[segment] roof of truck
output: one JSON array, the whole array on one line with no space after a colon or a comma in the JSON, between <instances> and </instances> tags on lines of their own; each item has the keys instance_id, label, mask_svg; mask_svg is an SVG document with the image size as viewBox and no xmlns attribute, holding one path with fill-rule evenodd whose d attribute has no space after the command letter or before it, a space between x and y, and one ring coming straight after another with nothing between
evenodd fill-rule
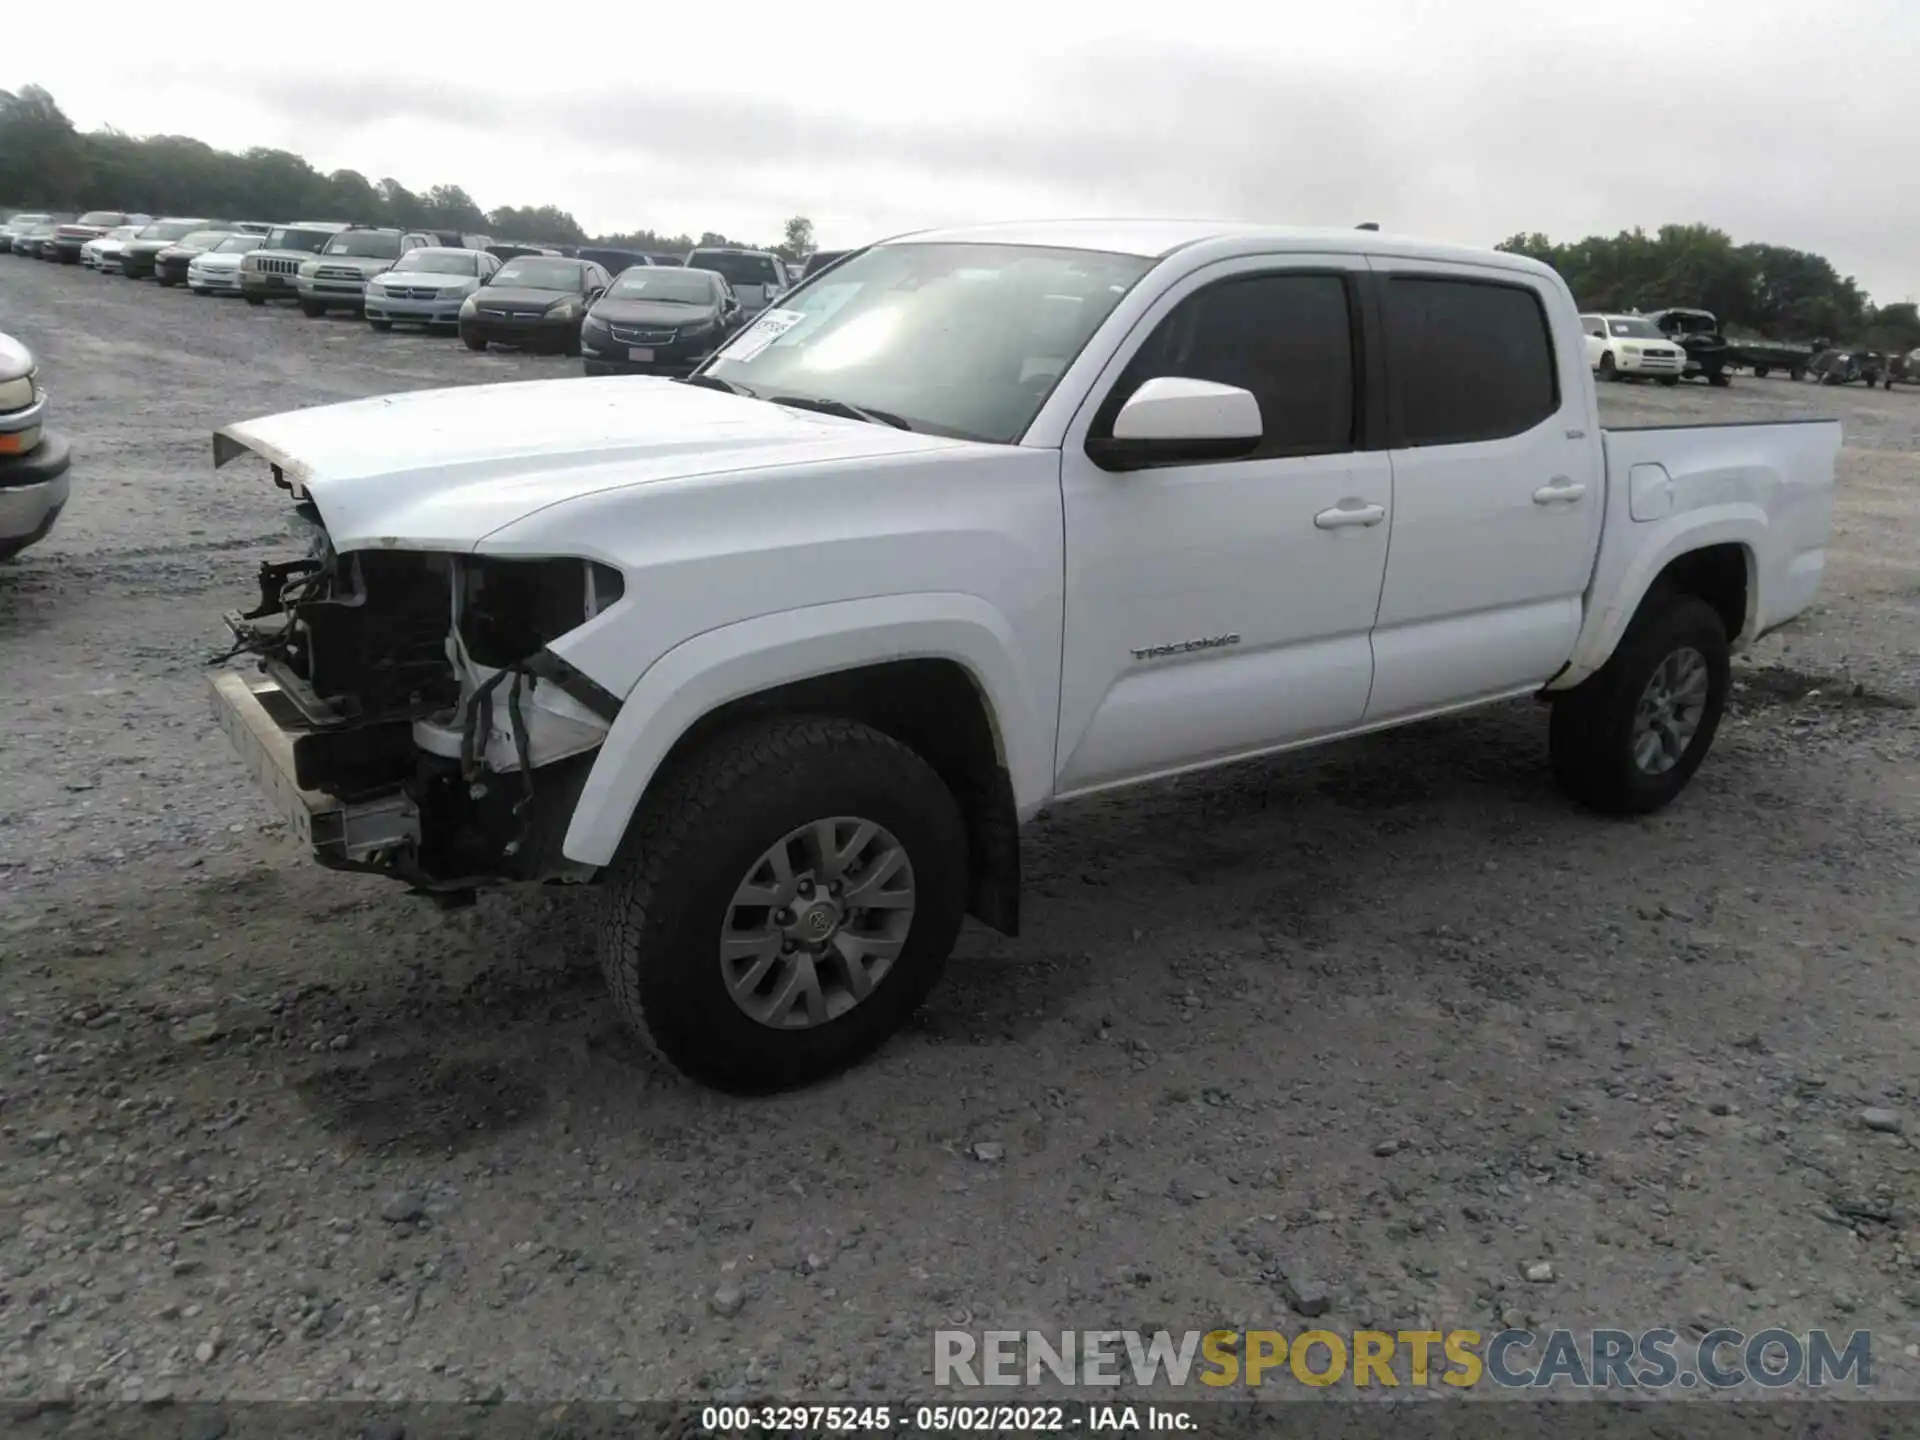
<instances>
[{"instance_id":1,"label":"roof of truck","mask_svg":"<svg viewBox=\"0 0 1920 1440\"><path fill-rule=\"evenodd\" d=\"M955 227L894 236L887 243L967 243L1048 246L1161 258L1185 248L1210 241L1256 242L1274 250L1374 254L1481 265L1493 263L1519 270L1552 273L1549 268L1524 256L1354 228L1274 226L1234 222L1164 219L1089 219L1024 221Z\"/></svg>"}]
</instances>

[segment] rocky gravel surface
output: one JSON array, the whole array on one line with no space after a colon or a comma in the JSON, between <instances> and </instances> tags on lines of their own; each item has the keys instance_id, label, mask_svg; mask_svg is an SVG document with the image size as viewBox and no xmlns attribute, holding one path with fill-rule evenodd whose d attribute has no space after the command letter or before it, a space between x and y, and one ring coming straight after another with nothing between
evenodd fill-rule
<instances>
[{"instance_id":1,"label":"rocky gravel surface","mask_svg":"<svg viewBox=\"0 0 1920 1440\"><path fill-rule=\"evenodd\" d=\"M446 913L385 883L320 872L283 832L206 713L204 668L259 561L283 550L283 497L251 466L212 471L208 435L219 421L389 390L567 373L577 361L504 354L1 258L0 327L36 348L76 456L74 501L52 538L0 573L0 1398L401 1400L927 1395L934 1329L1267 1326L1418 1328L1871 1328L1879 1392L1920 1396L1920 878L1920 396L1739 378L1732 389L1608 387L1608 418L1645 423L1836 413L1846 422L1836 545L1818 610L1746 660L1718 748L1683 801L1656 819L1610 824L1571 809L1548 780L1541 709L1524 704L1061 809L1030 833L1028 935L1014 943L972 929L925 1013L872 1062L828 1085L756 1103L716 1096L655 1068L607 1015L587 940L592 894L498 896Z\"/></svg>"}]
</instances>

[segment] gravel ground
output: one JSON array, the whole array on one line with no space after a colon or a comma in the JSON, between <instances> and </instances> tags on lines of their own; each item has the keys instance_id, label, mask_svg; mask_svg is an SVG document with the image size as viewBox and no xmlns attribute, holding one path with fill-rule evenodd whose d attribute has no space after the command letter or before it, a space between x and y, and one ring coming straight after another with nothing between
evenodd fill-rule
<instances>
[{"instance_id":1,"label":"gravel ground","mask_svg":"<svg viewBox=\"0 0 1920 1440\"><path fill-rule=\"evenodd\" d=\"M1920 985L1920 787L1913 702L1920 696L1920 396L1739 378L1733 389L1608 387L1609 418L1682 421L1834 413L1846 420L1837 541L1818 610L1750 657L1716 751L1683 801L1657 819L1609 824L1572 810L1547 777L1542 710L1524 704L1062 809L1030 832L1028 936L1014 943L971 929L930 1007L874 1061L833 1083L761 1103L724 1099L656 1069L608 1018L587 942L590 896L497 896L446 914L386 883L319 871L288 840L206 714L204 664L259 560L282 551L282 497L250 467L212 471L208 435L219 421L388 390L569 373L577 361L493 353L24 261L0 261L0 326L36 348L76 455L74 500L55 534L0 575L0 1396L433 1399L928 1394L933 1328L1294 1325L1284 1281L1327 1286L1329 1327L1871 1327L1881 1393L1920 1395L1920 1181ZM1895 1110L1906 1131L1869 1130L1867 1107Z\"/></svg>"}]
</instances>

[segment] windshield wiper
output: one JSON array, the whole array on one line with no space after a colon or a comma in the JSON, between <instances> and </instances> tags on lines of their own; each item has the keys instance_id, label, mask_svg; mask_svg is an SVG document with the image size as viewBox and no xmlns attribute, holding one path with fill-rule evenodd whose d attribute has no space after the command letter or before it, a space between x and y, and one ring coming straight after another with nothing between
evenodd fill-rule
<instances>
[{"instance_id":1,"label":"windshield wiper","mask_svg":"<svg viewBox=\"0 0 1920 1440\"><path fill-rule=\"evenodd\" d=\"M910 431L914 428L904 419L889 412L858 406L834 398L790 396L769 397L771 403L785 405L887 426L905 431Z\"/></svg>"},{"instance_id":2,"label":"windshield wiper","mask_svg":"<svg viewBox=\"0 0 1920 1440\"><path fill-rule=\"evenodd\" d=\"M744 396L750 398L757 398L751 390L746 387L713 375L703 373L680 377L678 383L719 390L726 393Z\"/></svg>"}]
</instances>

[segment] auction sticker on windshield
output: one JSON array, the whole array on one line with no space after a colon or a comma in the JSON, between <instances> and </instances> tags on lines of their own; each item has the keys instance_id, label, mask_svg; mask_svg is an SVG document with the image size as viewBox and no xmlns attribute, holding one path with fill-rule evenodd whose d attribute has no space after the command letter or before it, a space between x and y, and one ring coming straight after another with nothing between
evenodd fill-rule
<instances>
[{"instance_id":1,"label":"auction sticker on windshield","mask_svg":"<svg viewBox=\"0 0 1920 1440\"><path fill-rule=\"evenodd\" d=\"M765 312L720 353L721 359L742 362L751 360L797 324L808 317L804 311L773 309Z\"/></svg>"}]
</instances>

